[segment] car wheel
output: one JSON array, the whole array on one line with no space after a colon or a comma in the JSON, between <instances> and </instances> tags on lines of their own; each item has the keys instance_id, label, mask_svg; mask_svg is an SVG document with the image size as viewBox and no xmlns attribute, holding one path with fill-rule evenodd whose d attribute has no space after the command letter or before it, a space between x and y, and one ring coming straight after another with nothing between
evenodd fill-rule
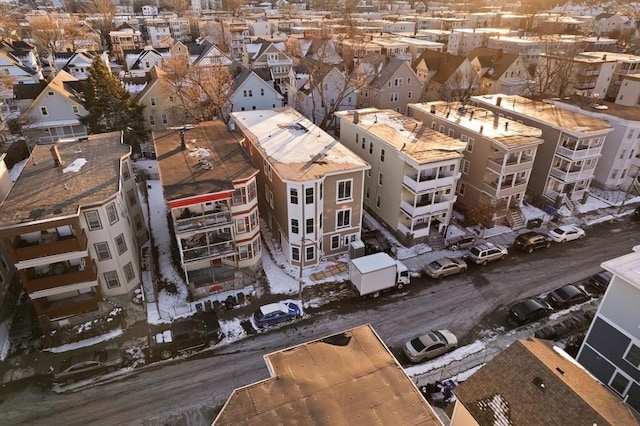
<instances>
[{"instance_id":1,"label":"car wheel","mask_svg":"<svg viewBox=\"0 0 640 426\"><path fill-rule=\"evenodd\" d=\"M533 247L529 247L527 251L528 251L528 252L530 255L533 251L534 250Z\"/></svg>"},{"instance_id":2,"label":"car wheel","mask_svg":"<svg viewBox=\"0 0 640 426\"><path fill-rule=\"evenodd\" d=\"M502 255L500 258L500 260L504 260L507 256L508 255Z\"/></svg>"},{"instance_id":3,"label":"car wheel","mask_svg":"<svg viewBox=\"0 0 640 426\"><path fill-rule=\"evenodd\" d=\"M372 292L372 297L374 298L378 298L380 296L380 292L378 291L373 293Z\"/></svg>"},{"instance_id":4,"label":"car wheel","mask_svg":"<svg viewBox=\"0 0 640 426\"><path fill-rule=\"evenodd\" d=\"M166 360L172 357L172 352L170 349L166 349L162 351L161 350L160 357L161 359Z\"/></svg>"},{"instance_id":5,"label":"car wheel","mask_svg":"<svg viewBox=\"0 0 640 426\"><path fill-rule=\"evenodd\" d=\"M404 284L402 283L398 283L397 285L397 289L400 290L404 287Z\"/></svg>"},{"instance_id":6,"label":"car wheel","mask_svg":"<svg viewBox=\"0 0 640 426\"><path fill-rule=\"evenodd\" d=\"M489 263L487 262L489 261L485 260L482 262L481 263L482 266L485 266Z\"/></svg>"},{"instance_id":7,"label":"car wheel","mask_svg":"<svg viewBox=\"0 0 640 426\"><path fill-rule=\"evenodd\" d=\"M546 248L550 248L551 247L551 243L549 242L547 242L546 247Z\"/></svg>"},{"instance_id":8,"label":"car wheel","mask_svg":"<svg viewBox=\"0 0 640 426\"><path fill-rule=\"evenodd\" d=\"M457 245L453 245L452 247L451 245L451 250L456 251L458 250L458 246Z\"/></svg>"},{"instance_id":9,"label":"car wheel","mask_svg":"<svg viewBox=\"0 0 640 426\"><path fill-rule=\"evenodd\" d=\"M566 243L567 240L565 239L563 239L559 242L564 243Z\"/></svg>"},{"instance_id":10,"label":"car wheel","mask_svg":"<svg viewBox=\"0 0 640 426\"><path fill-rule=\"evenodd\" d=\"M585 235L581 235L577 238L580 240L583 239Z\"/></svg>"},{"instance_id":11,"label":"car wheel","mask_svg":"<svg viewBox=\"0 0 640 426\"><path fill-rule=\"evenodd\" d=\"M463 268L462 268L460 272L461 272L461 273L466 271L468 269L465 267Z\"/></svg>"}]
</instances>

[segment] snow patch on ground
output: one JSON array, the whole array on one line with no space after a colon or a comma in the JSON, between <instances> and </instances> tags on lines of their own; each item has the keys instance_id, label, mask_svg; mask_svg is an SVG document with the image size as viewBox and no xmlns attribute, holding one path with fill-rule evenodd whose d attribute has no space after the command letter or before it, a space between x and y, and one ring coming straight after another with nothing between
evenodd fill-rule
<instances>
[{"instance_id":1,"label":"snow patch on ground","mask_svg":"<svg viewBox=\"0 0 640 426\"><path fill-rule=\"evenodd\" d=\"M486 346L483 341L475 341L475 342L457 349L433 360L422 364L406 368L405 371L409 376L416 376L437 369L444 367L452 362L461 360L472 354L482 351Z\"/></svg>"},{"instance_id":2,"label":"snow patch on ground","mask_svg":"<svg viewBox=\"0 0 640 426\"><path fill-rule=\"evenodd\" d=\"M123 329L117 329L105 334L97 336L93 338L86 339L81 341L63 345L56 347L42 349L46 351L57 353L65 352L79 348L91 346L102 342L110 340L119 336L123 334Z\"/></svg>"}]
</instances>

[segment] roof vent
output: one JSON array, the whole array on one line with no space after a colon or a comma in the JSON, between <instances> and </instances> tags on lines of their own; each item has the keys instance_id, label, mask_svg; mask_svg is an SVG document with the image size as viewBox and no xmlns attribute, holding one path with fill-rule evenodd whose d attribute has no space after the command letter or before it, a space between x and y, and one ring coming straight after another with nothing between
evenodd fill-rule
<instances>
[{"instance_id":1,"label":"roof vent","mask_svg":"<svg viewBox=\"0 0 640 426\"><path fill-rule=\"evenodd\" d=\"M565 371L558 367L556 367L556 371L561 375L563 376L565 375Z\"/></svg>"},{"instance_id":2,"label":"roof vent","mask_svg":"<svg viewBox=\"0 0 640 426\"><path fill-rule=\"evenodd\" d=\"M533 380L533 384L544 392L546 391L546 387L544 383L543 379L537 376Z\"/></svg>"}]
</instances>

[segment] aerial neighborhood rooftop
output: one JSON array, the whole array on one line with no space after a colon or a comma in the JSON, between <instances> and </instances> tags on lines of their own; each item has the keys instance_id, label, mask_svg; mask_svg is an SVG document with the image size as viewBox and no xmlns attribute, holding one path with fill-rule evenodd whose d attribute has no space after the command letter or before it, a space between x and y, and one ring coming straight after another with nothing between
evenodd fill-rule
<instances>
[{"instance_id":1,"label":"aerial neighborhood rooftop","mask_svg":"<svg viewBox=\"0 0 640 426\"><path fill-rule=\"evenodd\" d=\"M638 3L542 2L306 1L122 1L0 0L0 373L0 417L12 424L31 424L45 418L51 423L86 424L99 417L107 424L418 424L422 425L565 424L639 424L640 414L640 75L640 7ZM36 399L44 402L35 415L25 403ZM147 404L125 397L131 388ZM87 398L82 407L70 395Z\"/></svg>"}]
</instances>

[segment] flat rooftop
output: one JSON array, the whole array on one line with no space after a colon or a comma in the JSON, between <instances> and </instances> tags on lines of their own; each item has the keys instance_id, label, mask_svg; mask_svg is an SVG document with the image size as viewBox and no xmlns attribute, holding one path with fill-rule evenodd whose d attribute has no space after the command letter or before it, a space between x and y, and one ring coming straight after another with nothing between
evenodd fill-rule
<instances>
[{"instance_id":1,"label":"flat rooftop","mask_svg":"<svg viewBox=\"0 0 640 426\"><path fill-rule=\"evenodd\" d=\"M236 112L231 114L237 128L260 149L280 178L285 180L302 181L319 179L331 173L369 169L369 165L363 160L348 149L305 117L290 107L268 110Z\"/></svg>"},{"instance_id":2,"label":"flat rooftop","mask_svg":"<svg viewBox=\"0 0 640 426\"><path fill-rule=\"evenodd\" d=\"M522 124L504 117L500 117L488 109L469 105L464 105L459 102L438 101L418 104L409 104L410 108L421 111L425 114L436 116L460 127L478 134L487 139L491 140L507 149L529 146L543 143L541 129L535 127ZM430 113L433 107L435 114Z\"/></svg>"},{"instance_id":3,"label":"flat rooftop","mask_svg":"<svg viewBox=\"0 0 640 426\"><path fill-rule=\"evenodd\" d=\"M575 135L603 134L613 129L611 125L605 120L588 116L584 114L563 109L546 102L536 101L520 96L515 95L493 94L491 95L473 96L471 100L478 103L481 107L488 104L494 106L499 102L501 111L506 115L512 112L560 129L570 132Z\"/></svg>"},{"instance_id":4,"label":"flat rooftop","mask_svg":"<svg viewBox=\"0 0 640 426\"><path fill-rule=\"evenodd\" d=\"M266 425L289 424L305 425L314 424L337 425L442 425L436 414L370 325L364 325L344 332L289 348L264 356L272 377L235 390L213 423L215 425Z\"/></svg>"},{"instance_id":5,"label":"flat rooftop","mask_svg":"<svg viewBox=\"0 0 640 426\"><path fill-rule=\"evenodd\" d=\"M448 136L432 129L423 122L391 110L380 110L375 108L358 109L358 122L357 127L385 141L419 164L424 164L432 162L449 160L463 157L462 153L466 147L466 142ZM340 111L335 114L353 123L355 111Z\"/></svg>"},{"instance_id":6,"label":"flat rooftop","mask_svg":"<svg viewBox=\"0 0 640 426\"><path fill-rule=\"evenodd\" d=\"M555 104L564 104L576 106L586 112L595 113L604 118L608 115L614 116L623 119L633 121L640 121L640 113L637 106L629 106L621 105L601 99L597 99L575 95L553 100ZM636 79L640 79L640 74L630 74L625 76L625 78Z\"/></svg>"},{"instance_id":7,"label":"flat rooftop","mask_svg":"<svg viewBox=\"0 0 640 426\"><path fill-rule=\"evenodd\" d=\"M220 120L200 123L194 127L184 130L184 139L186 147L182 148L179 128L153 132L153 137L162 187L163 187L165 201L169 202L190 197L233 190L233 181L247 179L258 172L245 150L240 144L236 134L230 132L224 122Z\"/></svg>"},{"instance_id":8,"label":"flat rooftop","mask_svg":"<svg viewBox=\"0 0 640 426\"><path fill-rule=\"evenodd\" d=\"M631 253L606 261L601 264L602 267L614 273L622 278L629 283L640 289L640 245L636 245L632 249Z\"/></svg>"},{"instance_id":9,"label":"flat rooftop","mask_svg":"<svg viewBox=\"0 0 640 426\"><path fill-rule=\"evenodd\" d=\"M81 138L87 140L71 139L48 145L36 145L33 149L30 157L16 182L0 207L0 221L2 229L35 221L43 221L77 215L81 207L101 203L119 191L121 160L131 153L131 146L121 143L121 132L111 132ZM53 156L50 150L53 146L57 146L63 165L55 168Z\"/></svg>"}]
</instances>

